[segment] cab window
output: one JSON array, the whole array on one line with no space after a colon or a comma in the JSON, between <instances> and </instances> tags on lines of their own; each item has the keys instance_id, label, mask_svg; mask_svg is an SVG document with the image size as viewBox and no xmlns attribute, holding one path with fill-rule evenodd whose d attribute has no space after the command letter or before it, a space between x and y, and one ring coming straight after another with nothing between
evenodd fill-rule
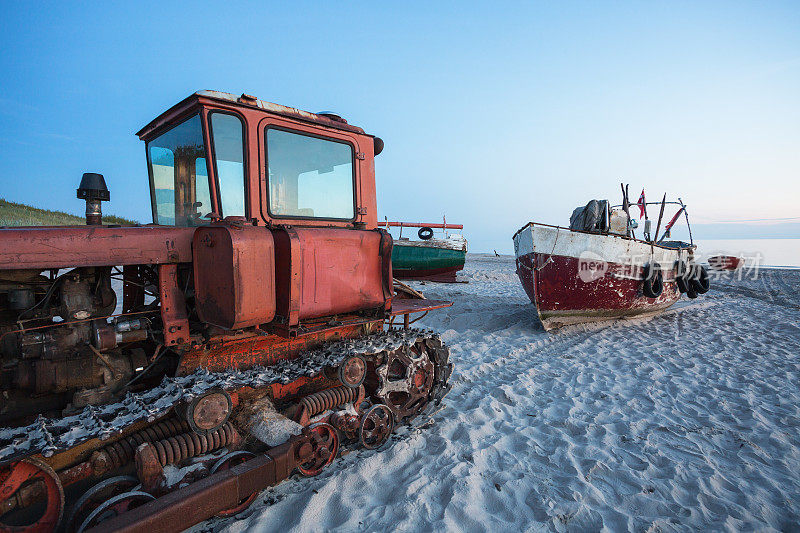
<instances>
[{"instance_id":1,"label":"cab window","mask_svg":"<svg viewBox=\"0 0 800 533\"><path fill-rule=\"evenodd\" d=\"M205 217L211 210L207 167L200 116L195 115L165 133L147 143L147 150L153 202L154 223L162 225L194 226L207 222Z\"/></svg>"},{"instance_id":2,"label":"cab window","mask_svg":"<svg viewBox=\"0 0 800 533\"><path fill-rule=\"evenodd\" d=\"M266 128L266 140L269 210L270 215L277 217L315 218L352 220L355 214L353 148L348 143L315 137L273 128Z\"/></svg>"},{"instance_id":3,"label":"cab window","mask_svg":"<svg viewBox=\"0 0 800 533\"><path fill-rule=\"evenodd\" d=\"M210 114L211 134L213 145L213 155L221 202L222 216L245 216L245 206L243 124L237 116L216 112Z\"/></svg>"}]
</instances>

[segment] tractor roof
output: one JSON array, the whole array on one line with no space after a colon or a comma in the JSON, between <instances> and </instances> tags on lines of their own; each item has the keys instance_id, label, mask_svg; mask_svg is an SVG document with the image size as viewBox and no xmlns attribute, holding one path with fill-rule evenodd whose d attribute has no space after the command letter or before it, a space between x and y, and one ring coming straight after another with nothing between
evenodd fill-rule
<instances>
[{"instance_id":1,"label":"tractor roof","mask_svg":"<svg viewBox=\"0 0 800 533\"><path fill-rule=\"evenodd\" d=\"M170 108L157 117L135 134L141 139L149 138L154 131L182 115L186 109L190 108L196 103L204 100L221 102L229 106L255 109L259 109L269 113L337 129L363 134L365 133L363 129L349 124L342 118L332 113L313 113L261 100L245 94L238 96L228 93L210 90L205 90L196 92Z\"/></svg>"}]
</instances>

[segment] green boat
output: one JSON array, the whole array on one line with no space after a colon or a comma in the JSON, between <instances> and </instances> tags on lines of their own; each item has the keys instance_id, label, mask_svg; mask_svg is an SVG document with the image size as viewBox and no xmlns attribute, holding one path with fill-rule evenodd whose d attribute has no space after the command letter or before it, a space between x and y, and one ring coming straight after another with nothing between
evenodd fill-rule
<instances>
[{"instance_id":1,"label":"green boat","mask_svg":"<svg viewBox=\"0 0 800 533\"><path fill-rule=\"evenodd\" d=\"M440 228L445 232L449 229L463 229L462 225L448 224L429 224L389 222L387 226L401 227L401 237L395 239L392 254L393 277L400 279L412 279L445 282L456 282L456 273L464 268L467 249L467 242L461 234L444 234L442 238L433 238L433 228ZM420 227L418 234L419 240L413 240L402 236L402 227Z\"/></svg>"}]
</instances>

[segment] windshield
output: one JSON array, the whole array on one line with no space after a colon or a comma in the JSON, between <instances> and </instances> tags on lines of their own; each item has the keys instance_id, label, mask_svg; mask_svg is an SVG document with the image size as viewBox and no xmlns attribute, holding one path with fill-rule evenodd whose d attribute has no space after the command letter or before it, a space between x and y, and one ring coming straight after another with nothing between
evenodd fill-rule
<instances>
[{"instance_id":1,"label":"windshield","mask_svg":"<svg viewBox=\"0 0 800 533\"><path fill-rule=\"evenodd\" d=\"M350 144L269 128L266 135L269 188L269 213L274 216L352 220L354 216L353 150Z\"/></svg>"},{"instance_id":2,"label":"windshield","mask_svg":"<svg viewBox=\"0 0 800 533\"><path fill-rule=\"evenodd\" d=\"M222 216L245 216L243 130L242 122L236 116L215 112L210 115L211 133L215 166L222 209Z\"/></svg>"},{"instance_id":3,"label":"windshield","mask_svg":"<svg viewBox=\"0 0 800 533\"><path fill-rule=\"evenodd\" d=\"M194 226L207 222L203 217L211 212L211 204L201 122L199 115L195 115L153 140L147 143L147 151L154 206L154 222L161 225Z\"/></svg>"}]
</instances>

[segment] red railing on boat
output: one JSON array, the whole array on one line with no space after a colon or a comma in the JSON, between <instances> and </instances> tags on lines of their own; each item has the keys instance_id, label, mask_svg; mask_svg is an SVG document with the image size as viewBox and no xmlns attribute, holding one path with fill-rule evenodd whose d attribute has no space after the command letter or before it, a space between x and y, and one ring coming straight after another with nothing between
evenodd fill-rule
<instances>
[{"instance_id":1,"label":"red railing on boat","mask_svg":"<svg viewBox=\"0 0 800 533\"><path fill-rule=\"evenodd\" d=\"M430 223L406 222L395 222L389 221L381 224L380 225L388 227L412 227L419 228L428 227L434 229L454 229L463 230L463 224Z\"/></svg>"}]
</instances>

